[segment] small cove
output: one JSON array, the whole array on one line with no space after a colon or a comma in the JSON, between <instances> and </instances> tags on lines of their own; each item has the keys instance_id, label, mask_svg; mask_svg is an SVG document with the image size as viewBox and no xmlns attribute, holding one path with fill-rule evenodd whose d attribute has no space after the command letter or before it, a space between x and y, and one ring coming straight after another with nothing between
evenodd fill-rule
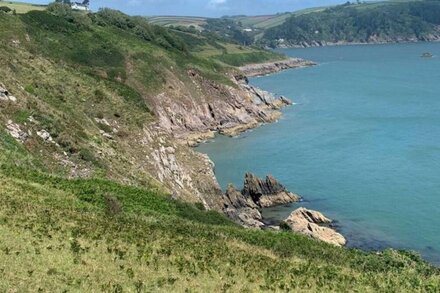
<instances>
[{"instance_id":1,"label":"small cove","mask_svg":"<svg viewBox=\"0 0 440 293\"><path fill-rule=\"evenodd\" d=\"M332 47L282 50L289 55L319 62L317 67L290 70L273 75L250 79L251 83L265 90L291 98L297 104L284 110L283 118L277 123L266 125L235 138L217 136L215 140L198 147L198 151L208 154L216 165L216 175L223 189L230 182L241 188L244 172L251 171L260 176L272 174L290 190L304 196L305 202L264 210L264 216L269 220L278 221L287 217L291 211L300 206L318 210L336 220L337 228L347 237L349 246L365 249L382 249L388 247L416 250L433 263L440 264L440 166L440 57L440 43L435 43L404 44ZM423 52L432 52L435 58L425 59L420 57Z\"/></svg>"}]
</instances>

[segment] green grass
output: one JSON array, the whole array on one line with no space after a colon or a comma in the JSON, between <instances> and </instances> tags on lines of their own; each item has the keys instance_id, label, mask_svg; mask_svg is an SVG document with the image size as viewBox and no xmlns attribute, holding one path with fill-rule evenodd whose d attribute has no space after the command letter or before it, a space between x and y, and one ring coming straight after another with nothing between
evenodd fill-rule
<instances>
[{"instance_id":1,"label":"green grass","mask_svg":"<svg viewBox=\"0 0 440 293\"><path fill-rule=\"evenodd\" d=\"M201 28L206 22L206 18L202 17L198 17L172 16L152 16L154 17L149 17L147 18L149 22L156 25L167 26L187 26L185 27L193 26L197 28Z\"/></svg>"},{"instance_id":2,"label":"green grass","mask_svg":"<svg viewBox=\"0 0 440 293\"><path fill-rule=\"evenodd\" d=\"M5 6L10 8L11 9L16 11L16 13L20 14L24 14L31 11L41 11L46 9L46 5L38 5L27 3L21 2L1 1L0 6Z\"/></svg>"},{"instance_id":3,"label":"green grass","mask_svg":"<svg viewBox=\"0 0 440 293\"><path fill-rule=\"evenodd\" d=\"M236 226L219 213L203 211L194 206L169 199L167 195L156 190L130 187L104 180L68 180L26 170L2 166L0 173L0 268L3 276L0 280L0 290L84 291L175 291L282 291L300 290L305 291L417 291L436 292L439 288L439 271L424 263L417 255L388 250L380 255L334 247L288 232L277 232L246 230Z\"/></svg>"}]
</instances>

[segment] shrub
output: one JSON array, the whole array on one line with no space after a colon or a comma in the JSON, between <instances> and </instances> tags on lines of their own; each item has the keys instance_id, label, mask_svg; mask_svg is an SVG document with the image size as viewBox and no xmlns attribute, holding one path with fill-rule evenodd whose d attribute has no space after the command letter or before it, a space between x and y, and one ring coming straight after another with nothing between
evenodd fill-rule
<instances>
[{"instance_id":1,"label":"shrub","mask_svg":"<svg viewBox=\"0 0 440 293\"><path fill-rule=\"evenodd\" d=\"M122 211L122 203L116 198L107 194L104 197L105 202L106 210L107 215L111 217L115 216L121 213Z\"/></svg>"},{"instance_id":2,"label":"shrub","mask_svg":"<svg viewBox=\"0 0 440 293\"><path fill-rule=\"evenodd\" d=\"M79 155L82 160L89 162L94 163L96 162L96 158L92 151L88 149L84 148L79 151Z\"/></svg>"},{"instance_id":3,"label":"shrub","mask_svg":"<svg viewBox=\"0 0 440 293\"><path fill-rule=\"evenodd\" d=\"M284 231L291 231L291 227L284 221L281 221L279 225L280 229Z\"/></svg>"},{"instance_id":4,"label":"shrub","mask_svg":"<svg viewBox=\"0 0 440 293\"><path fill-rule=\"evenodd\" d=\"M0 8L0 12L8 13L12 11L12 9L6 6L1 6Z\"/></svg>"}]
</instances>

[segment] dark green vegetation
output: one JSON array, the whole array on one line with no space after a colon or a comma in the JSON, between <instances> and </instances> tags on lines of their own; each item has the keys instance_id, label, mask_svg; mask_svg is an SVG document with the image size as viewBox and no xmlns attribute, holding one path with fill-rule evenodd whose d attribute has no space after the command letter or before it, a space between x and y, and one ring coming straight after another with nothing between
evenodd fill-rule
<instances>
[{"instance_id":1,"label":"dark green vegetation","mask_svg":"<svg viewBox=\"0 0 440 293\"><path fill-rule=\"evenodd\" d=\"M150 25L142 19L107 10L91 15L73 12L63 6L51 6L48 11L34 11L20 15L4 14L0 19L0 81L17 99L16 103L0 100L0 292L49 291L113 292L180 291L301 291L416 291L437 292L440 288L440 272L412 253L389 250L378 255L334 247L292 233L246 230L237 226L217 212L204 210L200 204L190 204L171 199L171 193L149 175L144 150L149 147L156 147L154 139L143 145L145 126L155 121L153 96L180 83L192 90L188 70L196 71L205 78L227 83L226 73L231 69L223 63L242 64L280 56L181 29L166 29ZM25 142L16 141L5 129L13 123L30 136ZM34 133L43 129L50 134L53 142L43 140ZM113 135L112 139L102 136L102 132Z\"/></svg>"},{"instance_id":2,"label":"dark green vegetation","mask_svg":"<svg viewBox=\"0 0 440 293\"><path fill-rule=\"evenodd\" d=\"M360 1L341 5L306 9L290 13L281 13L276 15L258 16L237 16L198 20L197 26L206 32L210 32L242 44L252 44L260 46L317 46L329 44L389 42L420 41L431 41L440 39L440 0L418 0L402 1L394 1L370 2L361 3ZM167 17L167 25L178 23L180 18ZM187 27L195 23L186 22Z\"/></svg>"},{"instance_id":3,"label":"dark green vegetation","mask_svg":"<svg viewBox=\"0 0 440 293\"><path fill-rule=\"evenodd\" d=\"M320 11L291 16L281 25L267 30L264 34L262 41L273 46L281 45L279 39L284 39L284 44L291 45L316 45L341 42L354 43L385 42L427 40L435 40L440 38L440 1L424 0L426 1L396 2L385 2L365 4L346 4L328 8Z\"/></svg>"}]
</instances>

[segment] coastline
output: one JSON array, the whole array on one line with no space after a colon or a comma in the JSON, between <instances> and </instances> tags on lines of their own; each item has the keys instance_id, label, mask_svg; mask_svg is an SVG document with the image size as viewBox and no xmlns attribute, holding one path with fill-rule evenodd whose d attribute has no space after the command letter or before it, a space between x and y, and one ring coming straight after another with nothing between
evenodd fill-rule
<instances>
[{"instance_id":1,"label":"coastline","mask_svg":"<svg viewBox=\"0 0 440 293\"><path fill-rule=\"evenodd\" d=\"M429 43L436 43L440 42L440 37L432 39L426 40L386 40L382 41L360 42L349 42L345 41L333 42L315 41L311 42L306 42L302 44L284 44L276 46L275 48L280 49L301 49L308 48L325 47L348 46L362 46L375 45L398 44L406 44Z\"/></svg>"},{"instance_id":2,"label":"coastline","mask_svg":"<svg viewBox=\"0 0 440 293\"><path fill-rule=\"evenodd\" d=\"M293 231L336 246L345 246L348 242L333 224L333 220L327 218L318 211L310 210L300 207L294 210L289 217L274 225L265 219L262 212L264 208L268 208L302 202L302 197L289 191L269 174L265 182L251 173L246 173L245 178L244 188L241 192L230 184L223 195L224 206L223 211L225 215L241 226L248 228L279 230L288 228ZM261 91L273 98L273 94L264 91L249 84L248 77L263 76L289 69L318 65L317 63L297 58L291 58L281 61L248 65L240 68L241 75L234 76L244 90L252 92ZM201 134L193 134L192 139L200 135L207 141L215 137L216 133L228 136L236 136L248 130L259 127L262 123L243 124L221 131L211 131L207 135ZM286 98L281 96L267 104L276 109L275 116L277 121L282 114L278 109L293 104ZM213 178L219 186L215 173L215 165L209 157L205 155L207 160L211 162ZM254 186L250 190L260 190L255 195L249 196L248 185ZM255 196L261 199L255 202ZM196 147L199 143L191 145L190 146Z\"/></svg>"},{"instance_id":3,"label":"coastline","mask_svg":"<svg viewBox=\"0 0 440 293\"><path fill-rule=\"evenodd\" d=\"M250 84L248 78L276 73L284 70L312 66L317 64L314 62L301 59L291 58L284 60L258 64L253 64L241 67L227 75L233 85L222 85L206 79L196 72L190 70L189 75L194 83L200 84L206 92L202 99L196 103L188 99L182 103L177 103L164 93L156 97L159 101L157 109L159 120L159 125L174 136L180 144L194 146L213 138L216 133L232 137L236 136L248 130L253 129L265 124L278 121L282 115L280 110L284 107L294 104L286 97L282 96L278 97L271 93ZM219 99L213 99L216 95Z\"/></svg>"},{"instance_id":4,"label":"coastline","mask_svg":"<svg viewBox=\"0 0 440 293\"><path fill-rule=\"evenodd\" d=\"M298 58L290 58L288 59L279 61L262 63L256 64L251 64L240 67L239 66L239 70L244 74L246 78L251 77L266 76L264 75L273 74L282 71L290 69L306 67L317 65L315 62Z\"/></svg>"}]
</instances>

